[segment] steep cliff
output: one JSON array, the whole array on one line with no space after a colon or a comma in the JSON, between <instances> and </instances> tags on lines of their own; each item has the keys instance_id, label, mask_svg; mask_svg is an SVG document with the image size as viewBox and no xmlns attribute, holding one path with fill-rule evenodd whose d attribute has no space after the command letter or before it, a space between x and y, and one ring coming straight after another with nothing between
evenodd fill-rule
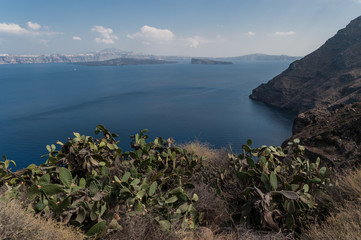
<instances>
[{"instance_id":1,"label":"steep cliff","mask_svg":"<svg viewBox=\"0 0 361 240\"><path fill-rule=\"evenodd\" d=\"M303 58L292 63L287 70L277 76L267 83L261 85L254 90L250 96L252 99L264 102L270 105L280 107L298 113L320 106L336 106L351 103L361 99L361 16L352 21L343 29L339 30L335 36L331 38L317 50Z\"/></svg>"}]
</instances>

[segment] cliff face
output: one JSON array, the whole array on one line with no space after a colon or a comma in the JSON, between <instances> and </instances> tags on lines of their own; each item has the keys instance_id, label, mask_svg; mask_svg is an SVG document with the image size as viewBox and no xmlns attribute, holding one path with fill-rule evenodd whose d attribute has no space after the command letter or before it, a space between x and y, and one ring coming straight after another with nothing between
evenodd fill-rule
<instances>
[{"instance_id":1,"label":"cliff face","mask_svg":"<svg viewBox=\"0 0 361 240\"><path fill-rule=\"evenodd\" d=\"M250 96L252 99L264 102L270 105L283 108L298 113L300 113L315 107L336 105L352 103L361 99L361 16L352 21L347 27L338 31L338 33L317 50L303 58L292 63L288 69L267 83L261 85L254 90Z\"/></svg>"}]
</instances>

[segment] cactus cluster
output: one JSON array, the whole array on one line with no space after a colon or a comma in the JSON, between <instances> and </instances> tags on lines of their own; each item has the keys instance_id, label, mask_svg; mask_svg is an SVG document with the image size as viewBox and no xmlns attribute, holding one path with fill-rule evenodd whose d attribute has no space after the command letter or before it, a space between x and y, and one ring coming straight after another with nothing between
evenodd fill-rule
<instances>
[{"instance_id":1,"label":"cactus cluster","mask_svg":"<svg viewBox=\"0 0 361 240\"><path fill-rule=\"evenodd\" d=\"M304 147L299 144L299 140L295 139L293 142L289 142L288 150L284 150L280 147L264 146L257 148L251 148L252 141L248 139L247 144L242 146L244 152L236 156L229 153L229 159L232 164L241 183L245 187L242 192L243 204L241 207L241 218L249 223L271 229L275 231L284 230L294 231L301 227L308 225L310 221L315 219L317 208L317 204L314 196L324 193L326 187L331 184L330 178L331 170L325 167L321 167L319 157L312 163L303 157Z\"/></svg>"},{"instance_id":2,"label":"cactus cluster","mask_svg":"<svg viewBox=\"0 0 361 240\"><path fill-rule=\"evenodd\" d=\"M0 163L0 185L6 185L8 189L4 195L5 199L18 198L25 194L27 207L47 218L51 218L78 227L91 237L99 237L117 230L121 231L126 226L123 222L124 219L145 215L158 223L160 228L165 231L171 230L176 224L186 230L193 230L202 223L203 213L196 210L199 198L195 186L199 181L217 189L218 197L224 197L229 209L239 209L232 220L241 220L253 225L276 231L297 232L316 218L319 211L315 196L325 193L325 189L331 184L330 179L331 170L320 165L320 159L311 162L303 157L304 148L296 138L285 150L280 147L264 146L253 148L251 139L243 147L243 152L237 156L230 152L226 160L228 168L219 167L212 172L205 163L205 158L185 149L175 146L172 137L166 140L160 137L152 141L148 140L147 130L143 130L131 137L130 151L124 151L118 146L117 135L109 131L103 125L98 125L95 130L95 134L103 134L99 139L77 133L65 143L57 142L59 149L54 144L46 146L48 151L45 163L38 166L32 164L24 169L13 172L8 167L16 162L4 158ZM232 191L239 195L235 198L226 199L224 191Z\"/></svg>"},{"instance_id":3,"label":"cactus cluster","mask_svg":"<svg viewBox=\"0 0 361 240\"><path fill-rule=\"evenodd\" d=\"M0 180L10 184L8 188L7 196L18 196L19 187L26 192L29 207L46 217L50 217L81 228L89 236L99 235L106 232L122 229L121 215L129 216L150 214L159 224L162 229L169 230L174 223L180 223L184 229L194 229L202 216L195 208L194 204L198 199L197 193L190 194L187 188L192 188L192 174L201 168L204 158L199 157L193 153L173 145L174 139L164 140L160 137L151 142L147 142L147 130L143 130L138 134L132 136L131 151L123 152L115 139L118 135L110 133L103 125L97 125L95 134L102 133L103 137L99 139L74 133L74 137L64 144L58 141L57 144L61 146L59 151L54 144L46 147L48 151L46 162L39 166L33 164L14 173L7 169L11 161L5 158L5 162L1 162Z\"/></svg>"}]
</instances>

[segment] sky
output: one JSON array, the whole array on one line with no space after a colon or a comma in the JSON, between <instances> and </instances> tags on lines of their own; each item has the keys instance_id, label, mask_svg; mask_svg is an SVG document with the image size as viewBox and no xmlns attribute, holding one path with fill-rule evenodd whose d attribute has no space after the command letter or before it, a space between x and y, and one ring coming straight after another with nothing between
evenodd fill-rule
<instances>
[{"instance_id":1,"label":"sky","mask_svg":"<svg viewBox=\"0 0 361 240\"><path fill-rule=\"evenodd\" d=\"M0 0L0 54L78 54L112 48L146 54L213 57L226 57L237 56L255 53L274 54L284 54L294 56L305 56L318 48L328 39L337 33L339 29L343 28L353 19L361 15L361 0L97 0Z\"/></svg>"}]
</instances>

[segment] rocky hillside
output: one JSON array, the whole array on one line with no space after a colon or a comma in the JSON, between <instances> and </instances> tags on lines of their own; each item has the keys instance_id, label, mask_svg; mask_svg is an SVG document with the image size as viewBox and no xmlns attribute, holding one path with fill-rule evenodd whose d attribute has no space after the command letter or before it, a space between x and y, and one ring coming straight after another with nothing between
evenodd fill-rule
<instances>
[{"instance_id":1,"label":"rocky hillside","mask_svg":"<svg viewBox=\"0 0 361 240\"><path fill-rule=\"evenodd\" d=\"M267 83L255 88L250 96L252 99L264 102L270 105L280 107L298 113L300 113L315 107L348 104L357 101L361 99L361 16L352 21L347 27L338 31L338 33L317 50L303 58L292 63L288 69Z\"/></svg>"},{"instance_id":2,"label":"rocky hillside","mask_svg":"<svg viewBox=\"0 0 361 240\"><path fill-rule=\"evenodd\" d=\"M302 145L304 145L306 149L306 154L310 159L314 159L317 157L321 157L323 161L329 166L340 168L351 167L359 164L361 157L361 102L351 104L332 109L327 109L324 107L315 108L300 114L294 121L293 132L293 136L284 142L283 146L285 147L289 141L296 138L300 139Z\"/></svg>"}]
</instances>

